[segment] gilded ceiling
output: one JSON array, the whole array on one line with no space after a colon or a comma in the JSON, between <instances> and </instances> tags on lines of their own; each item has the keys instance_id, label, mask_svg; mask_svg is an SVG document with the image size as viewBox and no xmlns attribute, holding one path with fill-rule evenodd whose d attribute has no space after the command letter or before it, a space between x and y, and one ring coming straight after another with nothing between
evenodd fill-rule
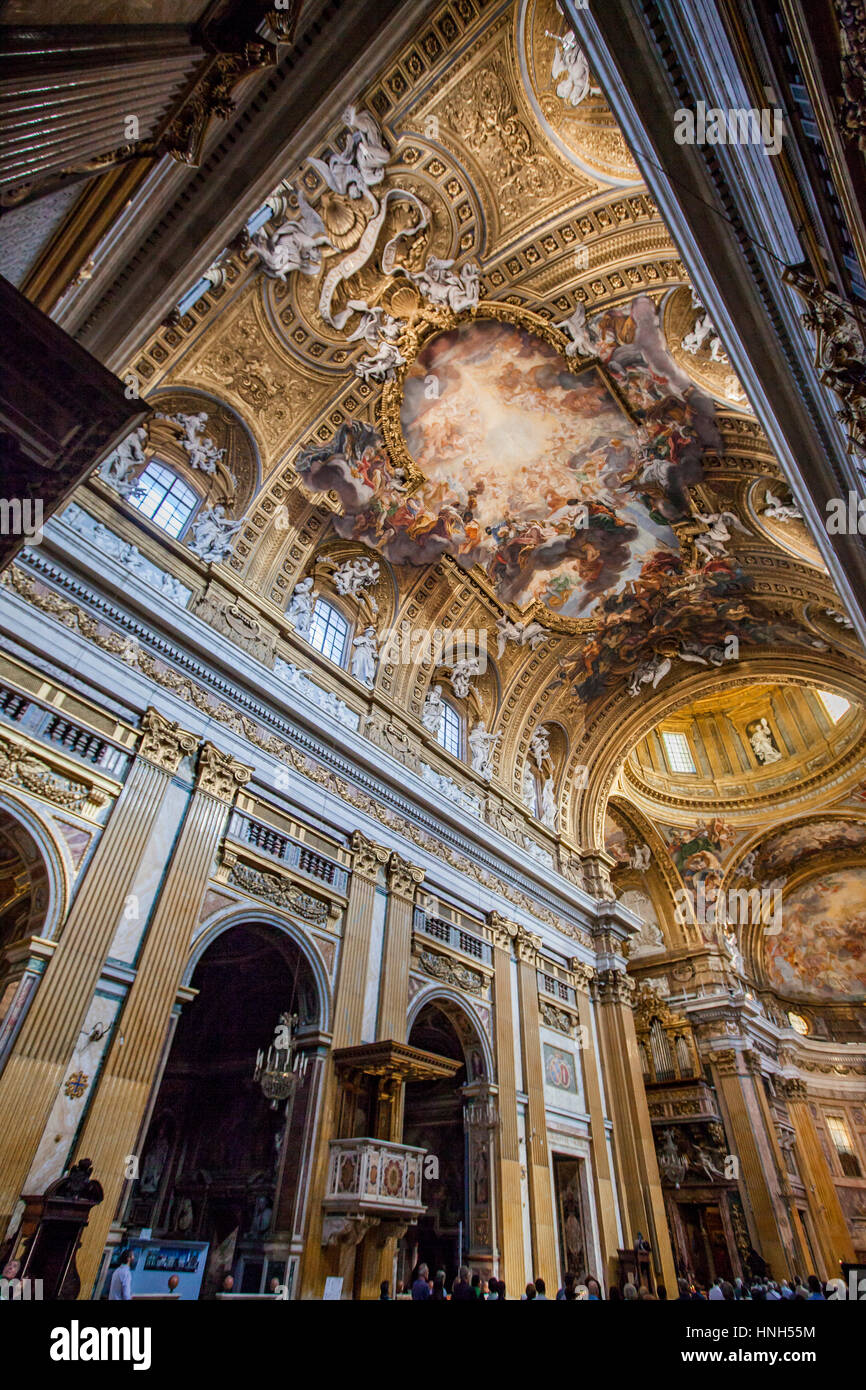
<instances>
[{"instance_id":1,"label":"gilded ceiling","mask_svg":"<svg viewBox=\"0 0 866 1390\"><path fill-rule=\"evenodd\" d=\"M238 209L238 236L209 270L207 292L161 327L129 364L147 397L219 414L239 465L219 501L242 524L220 579L292 661L300 646L284 616L295 587L309 577L327 594L334 567L354 557L375 557L379 568L364 617L382 654L371 689L378 704L365 728L397 757L410 761L430 689L451 678L429 657L402 664L384 655L388 633L400 623L488 633L491 659L473 687L472 717L500 735L490 753L488 787L471 792L497 829L522 824L532 732L547 729L554 808L531 838L545 850L553 832L577 850L610 855L617 891L642 892L661 922L670 920L671 895L698 874L739 875L774 853L765 842L789 822L823 814L835 821L864 784L864 657L777 464L583 57L554 0L482 4L452 0L334 120L270 196L266 210ZM662 732L692 731L696 771L687 790L659 751ZM833 904L849 902L854 880L821 858ZM851 712L836 725L820 712L820 689L846 697ZM792 944L791 963L774 954L777 984L805 967ZM818 888L800 888L798 922L816 909ZM361 719L360 700L347 675L342 694ZM681 945L697 931L669 928ZM836 991L848 999L856 971Z\"/></svg>"}]
</instances>

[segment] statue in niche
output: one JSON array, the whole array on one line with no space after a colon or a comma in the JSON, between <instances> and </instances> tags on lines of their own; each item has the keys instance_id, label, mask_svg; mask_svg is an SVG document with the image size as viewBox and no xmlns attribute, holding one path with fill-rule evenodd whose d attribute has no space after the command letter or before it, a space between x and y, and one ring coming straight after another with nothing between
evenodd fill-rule
<instances>
[{"instance_id":1,"label":"statue in niche","mask_svg":"<svg viewBox=\"0 0 866 1390\"><path fill-rule=\"evenodd\" d=\"M168 1126L164 1118L159 1124L153 1139L148 1148L141 1168L140 1195L155 1195L158 1189L161 1176L169 1154Z\"/></svg>"},{"instance_id":2,"label":"statue in niche","mask_svg":"<svg viewBox=\"0 0 866 1390\"><path fill-rule=\"evenodd\" d=\"M429 732L435 736L439 734L444 714L442 695L442 688L440 684L436 684L428 693L424 705L422 715L422 724Z\"/></svg>"},{"instance_id":3,"label":"statue in niche","mask_svg":"<svg viewBox=\"0 0 866 1390\"><path fill-rule=\"evenodd\" d=\"M470 732L468 741L470 749L472 769L489 781L492 777L493 769L492 762L493 754L502 733L493 734L487 732L486 723L480 718Z\"/></svg>"},{"instance_id":4,"label":"statue in niche","mask_svg":"<svg viewBox=\"0 0 866 1390\"><path fill-rule=\"evenodd\" d=\"M378 650L376 629L372 626L368 626L352 643L353 651L351 661L351 674L363 684L371 688L374 684L378 654Z\"/></svg>"},{"instance_id":5,"label":"statue in niche","mask_svg":"<svg viewBox=\"0 0 866 1390\"><path fill-rule=\"evenodd\" d=\"M565 1218L564 1227L564 1240L566 1248L568 1267L577 1274L583 1270L583 1239L579 1215L574 1195L571 1191L567 1191L564 1203Z\"/></svg>"},{"instance_id":6,"label":"statue in niche","mask_svg":"<svg viewBox=\"0 0 866 1390\"><path fill-rule=\"evenodd\" d=\"M542 823L548 828L552 830L556 829L557 810L553 778L549 777L543 782L541 817Z\"/></svg>"},{"instance_id":7,"label":"statue in niche","mask_svg":"<svg viewBox=\"0 0 866 1390\"><path fill-rule=\"evenodd\" d=\"M489 1201L488 1158L485 1144L482 1140L476 1146L473 1167L473 1193L475 1205L485 1206Z\"/></svg>"},{"instance_id":8,"label":"statue in niche","mask_svg":"<svg viewBox=\"0 0 866 1390\"><path fill-rule=\"evenodd\" d=\"M182 1198L178 1206L175 1224L177 1230L186 1233L192 1229L194 1216L192 1202L188 1196Z\"/></svg>"},{"instance_id":9,"label":"statue in niche","mask_svg":"<svg viewBox=\"0 0 866 1390\"><path fill-rule=\"evenodd\" d=\"M749 740L756 757L763 766L782 759L782 754L776 745L766 717L762 717L754 726L750 726Z\"/></svg>"},{"instance_id":10,"label":"statue in niche","mask_svg":"<svg viewBox=\"0 0 866 1390\"><path fill-rule=\"evenodd\" d=\"M287 609L287 618L293 625L298 635L305 637L309 635L313 619L315 603L319 595L314 587L314 581L313 577L306 577L296 585Z\"/></svg>"}]
</instances>

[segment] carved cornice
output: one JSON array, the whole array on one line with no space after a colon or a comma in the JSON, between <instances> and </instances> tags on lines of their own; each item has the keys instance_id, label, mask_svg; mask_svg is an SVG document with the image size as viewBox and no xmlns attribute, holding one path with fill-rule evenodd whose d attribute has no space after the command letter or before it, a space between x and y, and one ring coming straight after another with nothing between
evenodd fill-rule
<instances>
[{"instance_id":1,"label":"carved cornice","mask_svg":"<svg viewBox=\"0 0 866 1390\"><path fill-rule=\"evenodd\" d=\"M387 874L390 893L412 899L417 886L421 884L425 875L425 870L404 859L395 852L392 852L388 861Z\"/></svg>"},{"instance_id":2,"label":"carved cornice","mask_svg":"<svg viewBox=\"0 0 866 1390\"><path fill-rule=\"evenodd\" d=\"M198 761L196 789L226 801L231 804L240 790L249 780L254 769L243 764L211 743L206 741L202 746Z\"/></svg>"},{"instance_id":3,"label":"carved cornice","mask_svg":"<svg viewBox=\"0 0 866 1390\"><path fill-rule=\"evenodd\" d=\"M352 833L350 844L353 856L352 872L375 882L378 877L379 869L388 862L390 853L388 849L369 839L357 830Z\"/></svg>"},{"instance_id":4,"label":"carved cornice","mask_svg":"<svg viewBox=\"0 0 866 1390\"><path fill-rule=\"evenodd\" d=\"M183 758L195 752L199 745L199 736L180 727L178 722L167 719L154 708L150 706L141 720L142 737L137 753L170 773L176 773Z\"/></svg>"}]
</instances>

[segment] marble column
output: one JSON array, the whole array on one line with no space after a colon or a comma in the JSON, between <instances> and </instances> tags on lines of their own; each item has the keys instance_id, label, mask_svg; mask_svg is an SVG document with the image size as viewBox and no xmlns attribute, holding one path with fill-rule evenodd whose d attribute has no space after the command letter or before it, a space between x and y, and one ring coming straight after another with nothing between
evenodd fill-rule
<instances>
[{"instance_id":1,"label":"marble column","mask_svg":"<svg viewBox=\"0 0 866 1390\"><path fill-rule=\"evenodd\" d=\"M127 1156L135 1153L166 1033L220 839L237 792L248 781L252 770L206 741L200 752L195 786L138 959L136 973L112 1037L97 1091L76 1146L76 1156L89 1156L105 1194L103 1203L93 1211L78 1258L83 1297L89 1297L126 1177Z\"/></svg>"},{"instance_id":2,"label":"marble column","mask_svg":"<svg viewBox=\"0 0 866 1390\"><path fill-rule=\"evenodd\" d=\"M670 1291L676 1286L676 1276L635 1030L633 1012L634 985L624 970L612 968L599 970L596 983L598 1028L603 1061L605 1087L613 1126L614 1153L619 1177L619 1192L626 1249L633 1246L639 1231L651 1242L656 1274Z\"/></svg>"},{"instance_id":3,"label":"marble column","mask_svg":"<svg viewBox=\"0 0 866 1390\"><path fill-rule=\"evenodd\" d=\"M618 1278L617 1254L618 1242L615 1182L608 1143L601 1070L602 1066L596 1041L596 1033L590 989L596 978L595 970L575 957L571 963L581 1035L585 1041L582 1051L584 1089L590 1118L590 1134L592 1146L592 1176L602 1261L605 1281L608 1286Z\"/></svg>"},{"instance_id":4,"label":"marble column","mask_svg":"<svg viewBox=\"0 0 866 1390\"><path fill-rule=\"evenodd\" d=\"M351 838L353 862L334 999L333 1048L360 1044L374 916L376 891L390 857L389 850L356 831ZM320 1101L313 1155L309 1167L309 1188L306 1198L306 1231L298 1278L298 1297L310 1299L321 1299L326 1277L342 1274L345 1280L344 1293L350 1292L356 1250L339 1244L322 1247L323 1201L326 1189L331 1139L337 1137L336 1125L338 1085L331 1052L323 1060L320 1088Z\"/></svg>"},{"instance_id":5,"label":"marble column","mask_svg":"<svg viewBox=\"0 0 866 1390\"><path fill-rule=\"evenodd\" d=\"M500 1261L499 1272L512 1292L522 1289L527 1277L524 1244L517 1106L517 1079L515 1057L515 1021L512 1000L512 939L518 928L495 913L490 916L491 941L493 945L495 1032L499 1114L498 1157L496 1190Z\"/></svg>"},{"instance_id":6,"label":"marble column","mask_svg":"<svg viewBox=\"0 0 866 1390\"><path fill-rule=\"evenodd\" d=\"M825 1268L812 1271L822 1278L839 1277L841 1261L854 1263L855 1257L851 1234L842 1209L837 1189L809 1108L807 1088L804 1082L795 1078L781 1082L790 1119L795 1131L795 1155L806 1193L806 1200L816 1243L819 1248L814 1252L825 1260Z\"/></svg>"},{"instance_id":7,"label":"marble column","mask_svg":"<svg viewBox=\"0 0 866 1390\"><path fill-rule=\"evenodd\" d=\"M5 1232L63 1079L65 1067L73 1052L131 888L152 836L157 832L165 797L183 759L198 747L198 738L150 708L141 720L141 739L136 756L58 937L57 945L16 1039L0 1081L0 1239Z\"/></svg>"},{"instance_id":8,"label":"marble column","mask_svg":"<svg viewBox=\"0 0 866 1390\"><path fill-rule=\"evenodd\" d=\"M389 859L387 875L389 895L385 931L377 1031L377 1039L404 1042L406 1038L409 976L412 936L412 920L415 892L423 880L424 871L393 852Z\"/></svg>"},{"instance_id":9,"label":"marble column","mask_svg":"<svg viewBox=\"0 0 866 1390\"><path fill-rule=\"evenodd\" d=\"M514 942L518 961L517 971L518 993L524 1073L524 1088L527 1094L527 1157L533 1277L543 1277L548 1287L555 1287L557 1271L557 1239L553 1203L552 1180L546 1121L543 1065L538 997L538 978L540 938L520 928Z\"/></svg>"},{"instance_id":10,"label":"marble column","mask_svg":"<svg viewBox=\"0 0 866 1390\"><path fill-rule=\"evenodd\" d=\"M770 1266L774 1277L790 1277L796 1249L780 1186L779 1172L783 1164L774 1125L765 1116L766 1103L759 1071L752 1068L744 1052L726 1048L707 1054L727 1133L740 1162L740 1192L749 1220L753 1244Z\"/></svg>"}]
</instances>

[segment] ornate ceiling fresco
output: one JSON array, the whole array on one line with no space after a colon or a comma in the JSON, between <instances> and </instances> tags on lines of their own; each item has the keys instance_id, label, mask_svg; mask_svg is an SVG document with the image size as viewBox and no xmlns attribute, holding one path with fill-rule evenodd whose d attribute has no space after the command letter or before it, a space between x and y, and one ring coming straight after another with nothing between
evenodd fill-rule
<instances>
[{"instance_id":1,"label":"ornate ceiling fresco","mask_svg":"<svg viewBox=\"0 0 866 1390\"><path fill-rule=\"evenodd\" d=\"M306 154L206 273L206 288L145 344L128 366L157 410L219 418L215 444L233 450L234 493L223 474L219 502L235 532L219 573L270 652L298 660L286 608L299 582L328 593L332 569L356 557L378 564L365 618L379 659L371 687L384 712L366 713L347 675L342 705L393 755L415 767L427 694L453 678L424 655L408 668L385 656L386 637L400 623L488 633L489 666L472 687L472 714L499 736L483 764L485 783L436 753L438 771L491 825L552 859L592 853L613 867L616 892L642 895L650 928L671 922L671 895L700 878L753 883L752 870L778 877L785 833L819 864L812 882L792 884L792 929L753 967L791 998L811 971L798 942L823 912L826 953L862 886L862 819L837 815L865 783L863 654L778 466L581 52L554 0L490 3L456 0L442 7ZM525 814L531 738L538 727L548 731L552 797L545 821ZM661 733L694 728L698 765L688 787L659 752ZM847 1001L866 990L853 955L824 978L824 997ZM851 706L837 727L819 711L815 690L839 692ZM821 812L850 861L835 868L821 824L786 828ZM704 940L695 923L663 927L670 945ZM161 446L153 424L144 450Z\"/></svg>"}]
</instances>

